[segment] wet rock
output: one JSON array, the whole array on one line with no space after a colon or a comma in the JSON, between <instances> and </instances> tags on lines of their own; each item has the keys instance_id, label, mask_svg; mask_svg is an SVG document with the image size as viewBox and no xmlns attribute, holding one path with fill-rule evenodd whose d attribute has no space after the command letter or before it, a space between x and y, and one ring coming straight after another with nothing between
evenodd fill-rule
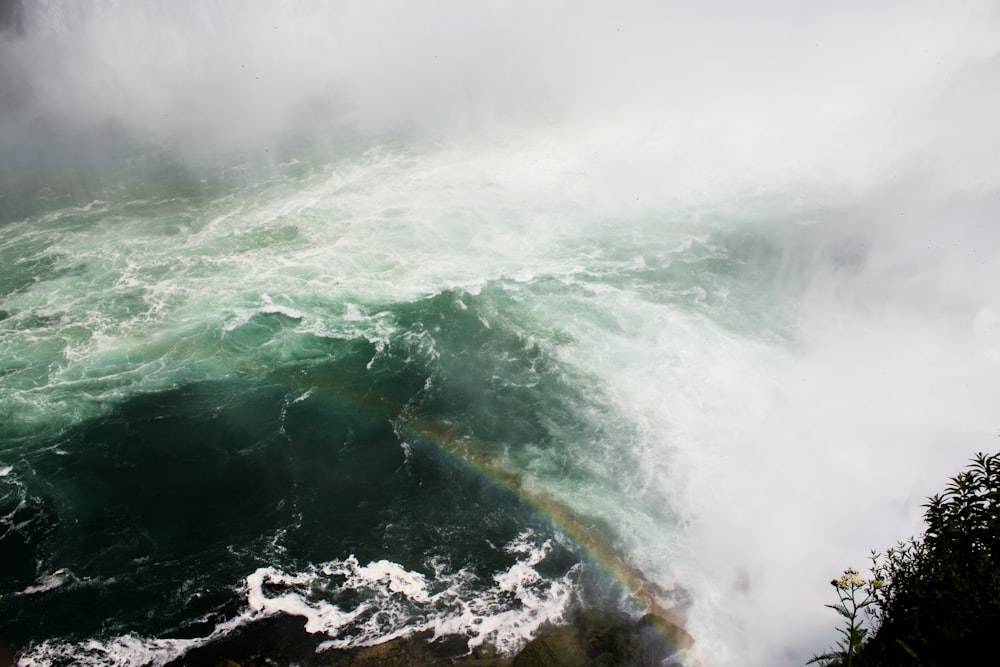
<instances>
[{"instance_id":1,"label":"wet rock","mask_svg":"<svg viewBox=\"0 0 1000 667\"><path fill-rule=\"evenodd\" d=\"M441 667L450 666L449 662L440 662L426 652L426 641L410 637L395 639L360 650L354 657L350 663L350 667Z\"/></svg>"},{"instance_id":2,"label":"wet rock","mask_svg":"<svg viewBox=\"0 0 1000 667\"><path fill-rule=\"evenodd\" d=\"M638 621L637 627L644 653L644 660L658 665L667 658L681 650L690 648L694 643L693 637L681 627L654 614L647 614Z\"/></svg>"},{"instance_id":3,"label":"wet rock","mask_svg":"<svg viewBox=\"0 0 1000 667\"><path fill-rule=\"evenodd\" d=\"M681 628L651 613L637 621L620 614L591 609L584 609L577 612L571 624L543 634L528 644L514 659L513 667L657 667L679 650L690 645L690 637Z\"/></svg>"},{"instance_id":4,"label":"wet rock","mask_svg":"<svg viewBox=\"0 0 1000 667\"><path fill-rule=\"evenodd\" d=\"M473 648L470 656L459 658L453 662L453 667L511 667L513 659L512 657L502 656L494 645L490 643L484 643Z\"/></svg>"},{"instance_id":5,"label":"wet rock","mask_svg":"<svg viewBox=\"0 0 1000 667\"><path fill-rule=\"evenodd\" d=\"M544 634L533 640L515 656L512 667L585 667L595 664L583 649L577 629L570 625Z\"/></svg>"},{"instance_id":6,"label":"wet rock","mask_svg":"<svg viewBox=\"0 0 1000 667\"><path fill-rule=\"evenodd\" d=\"M465 656L467 636L434 637L430 631L395 639L360 649L341 651L317 651L322 638L304 632L302 619L278 617L245 628L209 652L204 647L192 650L180 664L205 664L217 667L283 667L293 665L304 667L659 667L678 664L669 659L693 643L689 635L677 625L657 615L649 614L637 620L618 613L592 609L581 609L574 613L568 624L552 627L530 642L515 656L501 656L494 644L480 644Z\"/></svg>"},{"instance_id":7,"label":"wet rock","mask_svg":"<svg viewBox=\"0 0 1000 667\"><path fill-rule=\"evenodd\" d=\"M490 643L485 643L475 647L472 652L475 659L480 660L488 660L498 658L496 646Z\"/></svg>"}]
</instances>

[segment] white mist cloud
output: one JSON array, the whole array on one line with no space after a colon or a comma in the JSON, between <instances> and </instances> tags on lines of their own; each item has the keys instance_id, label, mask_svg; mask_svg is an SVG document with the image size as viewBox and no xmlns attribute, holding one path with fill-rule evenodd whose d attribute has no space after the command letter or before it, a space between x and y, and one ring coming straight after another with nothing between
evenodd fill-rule
<instances>
[{"instance_id":1,"label":"white mist cloud","mask_svg":"<svg viewBox=\"0 0 1000 667\"><path fill-rule=\"evenodd\" d=\"M229 147L270 143L289 133L346 125L378 133L400 128L446 135L542 122L623 123L642 125L674 142L681 150L706 154L706 163L729 159L747 167L796 169L809 155L856 166L898 156L899 143L921 146L921 136L947 134L947 128L926 126L921 107L941 96L963 95L970 103L998 96L984 92L975 70L996 56L996 10L986 3L845 3L818 5L777 1L762 5L635 2L618 3L320 2L61 2L52 0L28 4L25 38L4 41L5 77L20 79L31 112L86 126L114 117L141 137ZM938 104L935 111L970 118L981 105L956 102L950 111Z\"/></svg>"}]
</instances>

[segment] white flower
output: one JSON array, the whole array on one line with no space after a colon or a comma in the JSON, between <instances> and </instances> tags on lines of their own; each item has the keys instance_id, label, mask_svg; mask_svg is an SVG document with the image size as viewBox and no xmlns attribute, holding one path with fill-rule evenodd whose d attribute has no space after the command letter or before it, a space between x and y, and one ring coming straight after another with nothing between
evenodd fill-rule
<instances>
[{"instance_id":1,"label":"white flower","mask_svg":"<svg viewBox=\"0 0 1000 667\"><path fill-rule=\"evenodd\" d=\"M836 588L845 589L864 587L866 581L854 568L846 568L840 579L835 581Z\"/></svg>"}]
</instances>

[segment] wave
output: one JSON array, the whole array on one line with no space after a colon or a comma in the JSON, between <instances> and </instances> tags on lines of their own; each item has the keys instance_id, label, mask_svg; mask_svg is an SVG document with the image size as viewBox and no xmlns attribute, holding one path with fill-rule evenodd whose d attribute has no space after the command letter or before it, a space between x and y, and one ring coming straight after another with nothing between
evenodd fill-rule
<instances>
[{"instance_id":1,"label":"wave","mask_svg":"<svg viewBox=\"0 0 1000 667\"><path fill-rule=\"evenodd\" d=\"M559 578L541 574L539 566L552 550L551 540L542 541L527 531L503 547L505 552L517 556L514 564L485 581L468 570L451 571L443 562L430 562L427 574L409 570L394 562L381 560L362 565L354 556L309 567L303 572L289 574L272 567L262 567L247 576L241 589L246 604L237 616L217 625L208 636L188 639L160 639L126 635L104 640L93 639L82 642L41 642L20 656L17 663L26 667L71 664L163 667L197 648L211 644L275 614L304 617L306 632L327 637L318 646L319 653L330 650L348 650L430 630L431 640L456 635L466 642L469 651L482 643L491 643L505 654L513 654L545 624L561 622L579 593L579 565L573 566Z\"/></svg>"}]
</instances>

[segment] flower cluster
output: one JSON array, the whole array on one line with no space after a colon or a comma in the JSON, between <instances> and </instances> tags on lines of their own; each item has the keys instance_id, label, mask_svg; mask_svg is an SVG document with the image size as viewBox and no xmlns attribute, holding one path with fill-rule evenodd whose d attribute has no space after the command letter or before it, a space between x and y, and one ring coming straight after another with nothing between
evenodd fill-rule
<instances>
[{"instance_id":1,"label":"flower cluster","mask_svg":"<svg viewBox=\"0 0 1000 667\"><path fill-rule=\"evenodd\" d=\"M866 585L866 581L855 569L848 567L838 580L831 581L831 584L839 589L846 590L853 588L860 588Z\"/></svg>"},{"instance_id":2,"label":"flower cluster","mask_svg":"<svg viewBox=\"0 0 1000 667\"><path fill-rule=\"evenodd\" d=\"M842 638L837 647L810 660L809 664L817 663L829 667L851 667L854 659L867 637L869 631L861 614L877 603L874 592L882 587L882 583L879 579L865 580L856 569L848 567L838 579L833 579L830 583L837 591L839 603L825 606L838 612L846 620L846 626L837 630Z\"/></svg>"}]
</instances>

